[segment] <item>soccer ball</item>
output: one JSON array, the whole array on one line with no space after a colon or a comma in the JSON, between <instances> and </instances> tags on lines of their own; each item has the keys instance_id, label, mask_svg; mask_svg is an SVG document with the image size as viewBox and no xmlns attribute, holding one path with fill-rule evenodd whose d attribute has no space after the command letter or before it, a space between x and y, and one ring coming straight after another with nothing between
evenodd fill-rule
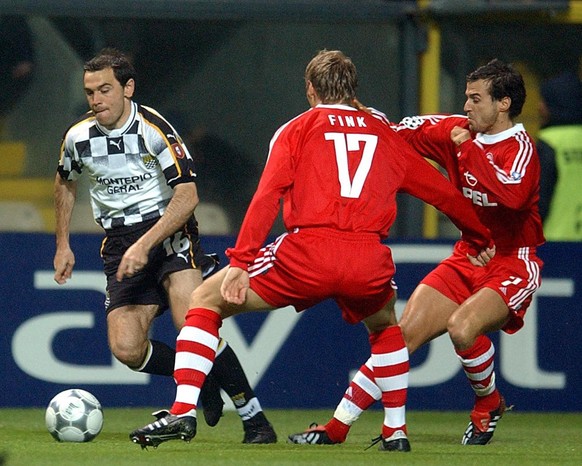
<instances>
[{"instance_id":1,"label":"soccer ball","mask_svg":"<svg viewBox=\"0 0 582 466\"><path fill-rule=\"evenodd\" d=\"M45 417L46 427L55 440L62 442L87 442L93 440L101 431L103 424L103 413L100 402L90 393L81 389L68 389L57 394L50 402L46 410Z\"/></svg>"}]
</instances>

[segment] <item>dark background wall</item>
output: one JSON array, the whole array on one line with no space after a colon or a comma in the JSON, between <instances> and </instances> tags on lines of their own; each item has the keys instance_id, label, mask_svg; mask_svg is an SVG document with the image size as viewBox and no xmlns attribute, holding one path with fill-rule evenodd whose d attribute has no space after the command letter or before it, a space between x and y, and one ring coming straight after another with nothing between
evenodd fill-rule
<instances>
[{"instance_id":1,"label":"dark background wall","mask_svg":"<svg viewBox=\"0 0 582 466\"><path fill-rule=\"evenodd\" d=\"M86 108L82 87L82 63L104 46L115 46L132 55L138 72L136 100L159 110L178 128L192 151L202 155L198 167L202 200L224 206L232 220L232 230L236 230L255 186L267 153L269 139L278 127L308 107L304 95L303 72L308 60L321 48L339 48L352 57L360 73L360 100L383 111L393 120L424 111L419 98L419 69L424 66L421 56L428 49L427 28L437 24L440 34L437 66L431 68L427 79L435 81L439 107L428 111L462 112L466 72L494 57L516 64L524 75L529 96L520 119L535 137L538 127L539 81L567 67L579 70L582 51L582 25L576 15L564 16L575 2L530 0L500 2L439 0L425 3L428 9L420 9L416 1L352 0L323 1L150 0L139 2L124 0L91 0L60 2L44 0L18 1L0 0L0 14L23 14L32 30L35 50L35 73L31 86L9 114L0 119L0 159L9 159L1 143L22 142L26 151L21 176L47 180L53 177L61 137L68 124ZM393 236L416 237L423 236L423 205L403 196ZM45 230L52 231L51 182L35 198L48 199L41 207ZM448 237L459 234L445 218L439 218L439 236ZM17 198L11 185L5 186L0 172L0 198ZM88 203L87 189L79 189L80 203ZM89 210L84 204L77 211Z\"/></svg>"}]
</instances>

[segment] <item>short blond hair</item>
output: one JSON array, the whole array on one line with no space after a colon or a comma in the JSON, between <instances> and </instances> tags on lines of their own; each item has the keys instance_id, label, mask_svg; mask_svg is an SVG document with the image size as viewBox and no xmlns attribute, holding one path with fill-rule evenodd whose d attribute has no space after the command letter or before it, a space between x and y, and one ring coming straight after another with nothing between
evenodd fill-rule
<instances>
[{"instance_id":1,"label":"short blond hair","mask_svg":"<svg viewBox=\"0 0 582 466\"><path fill-rule=\"evenodd\" d=\"M305 72L305 80L306 84L310 82L322 103L327 104L333 104L338 103L351 104L356 97L356 92L358 81L356 68L351 59L342 52L338 50L321 50L312 59L307 66Z\"/></svg>"}]
</instances>

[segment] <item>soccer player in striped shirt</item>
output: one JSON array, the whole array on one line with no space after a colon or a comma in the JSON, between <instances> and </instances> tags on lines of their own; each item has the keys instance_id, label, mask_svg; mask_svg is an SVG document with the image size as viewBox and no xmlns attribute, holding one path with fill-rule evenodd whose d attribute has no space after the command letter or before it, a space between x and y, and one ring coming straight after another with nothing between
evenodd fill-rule
<instances>
[{"instance_id":1,"label":"soccer player in striped shirt","mask_svg":"<svg viewBox=\"0 0 582 466\"><path fill-rule=\"evenodd\" d=\"M105 49L84 65L84 88L90 109L68 128L63 139L55 183L56 226L55 281L62 285L71 277L75 259L69 240L70 221L76 197L77 181L82 174L89 177L91 201L95 221L104 229L105 235L101 251L107 282L106 310L109 346L115 357L133 370L158 375L173 375L175 351L163 342L149 338L149 331L155 318L169 308L176 328L181 329L187 311L190 294L202 281L204 274L218 265L201 248L194 211L199 201L192 158L180 136L166 119L153 109L132 101L136 83L136 73L128 58L116 49ZM261 407L232 348L221 338L218 350L217 365L203 394L205 417L209 425L216 425L222 413L221 386L236 402L236 409L243 423L245 443L274 443L276 436Z\"/></svg>"}]
</instances>

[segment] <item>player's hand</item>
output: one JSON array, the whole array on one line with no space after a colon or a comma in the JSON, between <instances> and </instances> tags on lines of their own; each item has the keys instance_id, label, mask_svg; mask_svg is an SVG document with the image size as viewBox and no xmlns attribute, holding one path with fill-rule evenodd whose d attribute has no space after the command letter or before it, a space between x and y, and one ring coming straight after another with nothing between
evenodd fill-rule
<instances>
[{"instance_id":1,"label":"player's hand","mask_svg":"<svg viewBox=\"0 0 582 466\"><path fill-rule=\"evenodd\" d=\"M450 136L451 140L455 143L456 147L460 145L464 142L471 139L471 134L469 130L465 128L459 126L455 126L451 131Z\"/></svg>"},{"instance_id":2,"label":"player's hand","mask_svg":"<svg viewBox=\"0 0 582 466\"><path fill-rule=\"evenodd\" d=\"M245 303L247 290L249 289L249 275L247 271L237 267L229 267L221 285L221 295L226 302L232 304L241 305Z\"/></svg>"},{"instance_id":3,"label":"player's hand","mask_svg":"<svg viewBox=\"0 0 582 466\"><path fill-rule=\"evenodd\" d=\"M494 245L493 247L482 250L475 256L467 254L467 256L472 265L480 267L485 266L494 256L496 252L496 248Z\"/></svg>"},{"instance_id":4,"label":"player's hand","mask_svg":"<svg viewBox=\"0 0 582 466\"><path fill-rule=\"evenodd\" d=\"M73 269L75 263L75 259L73 251L69 248L64 249L56 251L53 263L55 271L54 277L54 281L61 285L65 284L67 280L71 278Z\"/></svg>"},{"instance_id":5,"label":"player's hand","mask_svg":"<svg viewBox=\"0 0 582 466\"><path fill-rule=\"evenodd\" d=\"M148 259L149 250L138 241L127 249L122 258L116 274L116 277L119 282L126 278L130 277L142 271L147 263Z\"/></svg>"}]
</instances>

